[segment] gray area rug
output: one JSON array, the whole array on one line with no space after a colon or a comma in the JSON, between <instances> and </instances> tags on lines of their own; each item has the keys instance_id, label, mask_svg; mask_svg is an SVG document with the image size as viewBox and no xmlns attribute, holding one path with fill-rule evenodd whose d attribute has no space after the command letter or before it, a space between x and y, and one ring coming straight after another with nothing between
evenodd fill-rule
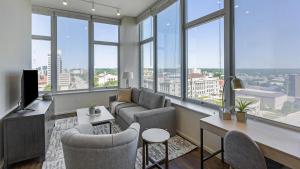
<instances>
[{"instance_id":1,"label":"gray area rug","mask_svg":"<svg viewBox=\"0 0 300 169\"><path fill-rule=\"evenodd\" d=\"M77 117L68 118L56 120L55 125L50 141L49 147L47 152L45 161L44 161L42 169L65 169L64 157L61 143L60 139L63 133L68 129L72 128L77 125ZM169 160L177 158L191 151L197 147L191 143L180 136L176 135L176 136L170 138L169 143ZM166 156L164 155L165 149L164 145L160 144L153 144L149 146L149 156L153 157L157 161L162 159ZM102 125L94 127L94 134L104 134L109 133L109 125ZM136 169L142 169L142 150L140 147L138 150L136 164ZM121 128L116 124L112 124L112 132L117 133L121 131Z\"/></svg>"}]
</instances>

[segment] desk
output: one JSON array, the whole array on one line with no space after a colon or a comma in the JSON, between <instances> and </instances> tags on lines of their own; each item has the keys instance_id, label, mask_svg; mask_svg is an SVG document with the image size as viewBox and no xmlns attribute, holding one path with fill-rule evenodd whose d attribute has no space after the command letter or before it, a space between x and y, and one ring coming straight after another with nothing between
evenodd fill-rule
<instances>
[{"instance_id":1,"label":"desk","mask_svg":"<svg viewBox=\"0 0 300 169\"><path fill-rule=\"evenodd\" d=\"M223 120L218 117L220 116L211 116L204 118L200 119L200 123L201 159L201 169L205 168L203 164L205 160L206 160L217 154L221 153L222 160L224 160L223 138L228 131L235 130L242 132L252 138L258 145L262 151L265 157L269 158L282 164L293 169L300 169L300 133L298 132L282 128L261 122L250 119L247 120L247 123L243 123L237 122L234 117L233 120ZM208 157L204 158L203 155L203 130L206 130L217 135L221 137L221 150L220 150Z\"/></svg>"}]
</instances>

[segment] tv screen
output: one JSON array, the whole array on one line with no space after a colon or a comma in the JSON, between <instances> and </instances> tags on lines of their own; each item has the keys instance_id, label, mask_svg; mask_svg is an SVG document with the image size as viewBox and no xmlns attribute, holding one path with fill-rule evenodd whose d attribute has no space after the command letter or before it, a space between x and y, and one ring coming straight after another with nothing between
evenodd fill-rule
<instances>
[{"instance_id":1,"label":"tv screen","mask_svg":"<svg viewBox=\"0 0 300 169\"><path fill-rule=\"evenodd\" d=\"M36 70L23 70L22 81L22 105L21 103L22 109L24 109L38 97L38 71Z\"/></svg>"}]
</instances>

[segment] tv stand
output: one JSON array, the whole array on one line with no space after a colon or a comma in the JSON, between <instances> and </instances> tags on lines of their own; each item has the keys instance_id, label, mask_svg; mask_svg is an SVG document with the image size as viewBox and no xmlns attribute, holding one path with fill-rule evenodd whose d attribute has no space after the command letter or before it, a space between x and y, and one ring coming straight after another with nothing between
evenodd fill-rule
<instances>
[{"instance_id":1,"label":"tv stand","mask_svg":"<svg viewBox=\"0 0 300 169\"><path fill-rule=\"evenodd\" d=\"M46 101L36 100L27 107L33 110L19 110L10 114L4 118L3 122L3 126L4 134L3 132L4 140L4 169L8 169L10 165L18 162L34 158L39 158L44 161L45 157L45 154L47 150L53 128L55 124L54 117L54 101Z\"/></svg>"}]
</instances>

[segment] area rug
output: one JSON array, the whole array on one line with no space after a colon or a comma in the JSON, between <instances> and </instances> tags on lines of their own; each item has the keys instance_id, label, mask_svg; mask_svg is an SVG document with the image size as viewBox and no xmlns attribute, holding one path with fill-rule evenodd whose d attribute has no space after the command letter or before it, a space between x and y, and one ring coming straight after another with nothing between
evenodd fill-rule
<instances>
[{"instance_id":1,"label":"area rug","mask_svg":"<svg viewBox=\"0 0 300 169\"><path fill-rule=\"evenodd\" d=\"M62 145L60 139L63 133L67 130L77 125L77 117L70 117L72 118L67 118L56 120L55 125L50 141L48 150L46 154L46 158L43 165L42 169L65 169L64 157L63 154ZM175 159L195 149L197 147L185 139L177 135L170 138L169 141L169 160ZM157 161L162 159L166 156L164 155L165 149L164 145L160 144L153 144L149 146L149 156L153 157ZM94 134L104 134L109 133L109 125L94 126ZM142 169L142 150L140 147L138 150L135 169ZM112 126L112 132L115 133L121 132L121 129L115 122Z\"/></svg>"}]
</instances>

